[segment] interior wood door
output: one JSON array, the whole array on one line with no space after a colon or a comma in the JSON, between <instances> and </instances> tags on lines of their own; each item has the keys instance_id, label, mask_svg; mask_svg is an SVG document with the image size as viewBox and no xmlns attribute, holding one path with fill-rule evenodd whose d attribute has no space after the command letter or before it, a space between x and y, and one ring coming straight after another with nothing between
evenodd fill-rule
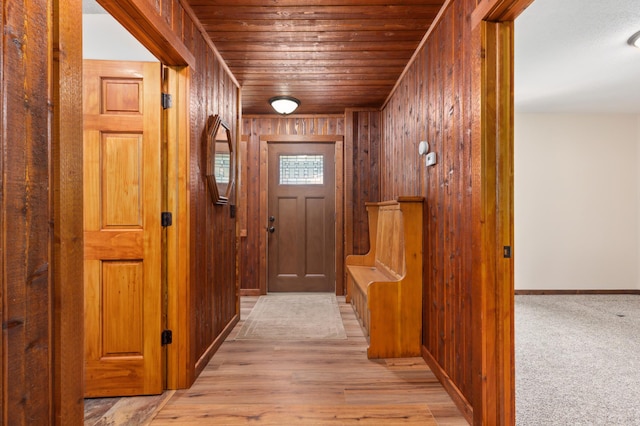
<instances>
[{"instance_id":1,"label":"interior wood door","mask_svg":"<svg viewBox=\"0 0 640 426\"><path fill-rule=\"evenodd\" d=\"M84 131L84 257L85 321L85 396L118 396L162 393L163 388L161 349L161 123L161 64L155 63L85 61L83 85Z\"/></svg>"},{"instance_id":2,"label":"interior wood door","mask_svg":"<svg viewBox=\"0 0 640 426\"><path fill-rule=\"evenodd\" d=\"M270 143L268 150L269 165L268 202L268 292L335 292L335 255L336 251L335 236L336 217L335 208L335 146L331 143Z\"/></svg>"}]
</instances>

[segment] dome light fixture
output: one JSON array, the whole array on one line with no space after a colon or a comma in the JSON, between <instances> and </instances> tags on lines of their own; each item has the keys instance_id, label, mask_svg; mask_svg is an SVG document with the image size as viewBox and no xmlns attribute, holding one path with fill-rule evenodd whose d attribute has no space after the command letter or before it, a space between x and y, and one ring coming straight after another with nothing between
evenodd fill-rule
<instances>
[{"instance_id":1,"label":"dome light fixture","mask_svg":"<svg viewBox=\"0 0 640 426\"><path fill-rule=\"evenodd\" d=\"M289 96L276 96L269 99L269 103L276 112L283 115L287 115L293 113L297 109L300 104L299 100L293 97Z\"/></svg>"},{"instance_id":2,"label":"dome light fixture","mask_svg":"<svg viewBox=\"0 0 640 426\"><path fill-rule=\"evenodd\" d=\"M637 48L640 48L640 31L639 31L634 34L628 39L628 44Z\"/></svg>"}]
</instances>

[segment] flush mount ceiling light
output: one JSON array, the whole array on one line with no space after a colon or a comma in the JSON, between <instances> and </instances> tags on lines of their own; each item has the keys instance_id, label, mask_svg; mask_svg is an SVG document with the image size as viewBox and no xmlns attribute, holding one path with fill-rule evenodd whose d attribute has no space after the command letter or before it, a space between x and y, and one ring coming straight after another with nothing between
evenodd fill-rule
<instances>
[{"instance_id":1,"label":"flush mount ceiling light","mask_svg":"<svg viewBox=\"0 0 640 426\"><path fill-rule=\"evenodd\" d=\"M299 100L293 97L289 96L276 96L269 99L269 103L275 111L282 115L286 115L290 114L296 110L300 104Z\"/></svg>"},{"instance_id":2,"label":"flush mount ceiling light","mask_svg":"<svg viewBox=\"0 0 640 426\"><path fill-rule=\"evenodd\" d=\"M639 31L634 34L628 39L628 44L638 48L640 48L640 31Z\"/></svg>"}]
</instances>

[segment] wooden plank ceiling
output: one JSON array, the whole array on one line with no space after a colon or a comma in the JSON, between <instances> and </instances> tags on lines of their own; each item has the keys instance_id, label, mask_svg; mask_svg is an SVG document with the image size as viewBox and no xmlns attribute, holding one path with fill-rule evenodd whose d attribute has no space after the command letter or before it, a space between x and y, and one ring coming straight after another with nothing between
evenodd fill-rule
<instances>
[{"instance_id":1,"label":"wooden plank ceiling","mask_svg":"<svg viewBox=\"0 0 640 426\"><path fill-rule=\"evenodd\" d=\"M242 86L243 114L273 114L267 100L272 96L287 95L297 97L302 102L295 114L321 114L342 113L346 107L381 107L442 6L443 0L187 0L227 64Z\"/></svg>"}]
</instances>

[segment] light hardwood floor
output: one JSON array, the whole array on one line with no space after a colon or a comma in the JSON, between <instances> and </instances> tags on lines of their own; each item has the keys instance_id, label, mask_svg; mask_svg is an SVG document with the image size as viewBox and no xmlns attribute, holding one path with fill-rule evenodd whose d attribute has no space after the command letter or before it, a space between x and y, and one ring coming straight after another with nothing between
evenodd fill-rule
<instances>
[{"instance_id":1,"label":"light hardwood floor","mask_svg":"<svg viewBox=\"0 0 640 426\"><path fill-rule=\"evenodd\" d=\"M176 393L152 421L151 425L183 424L245 424L249 423L279 425L380 424L463 425L467 423L437 380L421 358L368 360L366 356L366 339L351 307L340 298L340 307L348 340L283 341L233 340L242 323L238 325L191 388ZM258 298L246 298L242 299L242 318L246 318Z\"/></svg>"},{"instance_id":2,"label":"light hardwood floor","mask_svg":"<svg viewBox=\"0 0 640 426\"><path fill-rule=\"evenodd\" d=\"M166 404L149 416L151 425L224 425L251 424L274 425L333 425L370 424L385 425L408 424L433 425L468 425L464 418L421 358L370 360L366 357L366 339L351 307L339 299L347 340L284 341L233 340L243 323L242 319L190 389L176 391ZM258 297L243 297L241 303L241 318L247 318Z\"/></svg>"}]
</instances>

